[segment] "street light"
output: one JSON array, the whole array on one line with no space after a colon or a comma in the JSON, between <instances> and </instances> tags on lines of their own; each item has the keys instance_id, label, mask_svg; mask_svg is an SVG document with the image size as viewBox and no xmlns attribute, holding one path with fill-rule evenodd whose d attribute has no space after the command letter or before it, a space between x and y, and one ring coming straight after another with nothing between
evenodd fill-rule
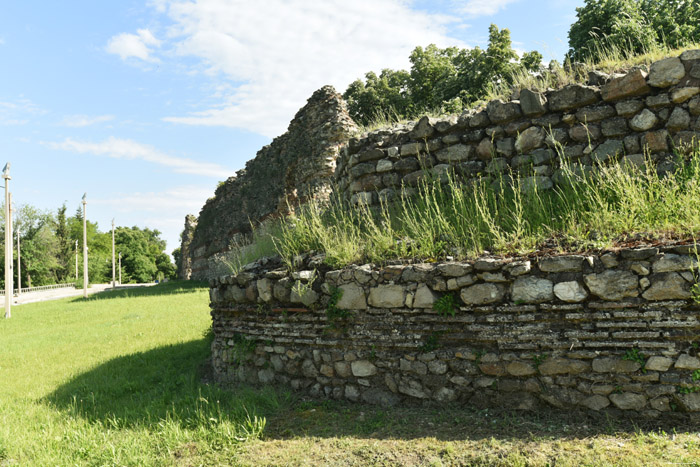
<instances>
[{"instance_id":1,"label":"street light","mask_svg":"<svg viewBox=\"0 0 700 467\"><path fill-rule=\"evenodd\" d=\"M122 254L120 251L118 255L119 261L119 283L121 286L122 282L122 273L121 262Z\"/></svg>"},{"instance_id":2,"label":"street light","mask_svg":"<svg viewBox=\"0 0 700 467\"><path fill-rule=\"evenodd\" d=\"M78 278L78 246L79 242L76 238L75 243L75 279L77 282Z\"/></svg>"},{"instance_id":3,"label":"street light","mask_svg":"<svg viewBox=\"0 0 700 467\"><path fill-rule=\"evenodd\" d=\"M115 262L115 226L114 217L112 220L112 287L114 288L116 287L115 268L116 267Z\"/></svg>"},{"instance_id":4,"label":"street light","mask_svg":"<svg viewBox=\"0 0 700 467\"><path fill-rule=\"evenodd\" d=\"M18 219L16 230L18 232L16 233L17 237L17 254L18 252L17 261L17 277L18 285L17 292L19 297L21 294L21 258L20 235L20 224Z\"/></svg>"},{"instance_id":5,"label":"street light","mask_svg":"<svg viewBox=\"0 0 700 467\"><path fill-rule=\"evenodd\" d=\"M13 289L12 255L13 257L12 244L11 217L10 210L10 205L9 182L11 178L9 173L10 169L9 161L4 167L2 177L5 181L4 185L5 191L5 305L5 318L11 318L11 305Z\"/></svg>"},{"instance_id":6,"label":"street light","mask_svg":"<svg viewBox=\"0 0 700 467\"><path fill-rule=\"evenodd\" d=\"M86 207L87 203L86 198L86 192L82 198L83 210L83 273L84 275L83 280L84 298L88 297L87 287L88 289L88 251L87 240Z\"/></svg>"}]
</instances>

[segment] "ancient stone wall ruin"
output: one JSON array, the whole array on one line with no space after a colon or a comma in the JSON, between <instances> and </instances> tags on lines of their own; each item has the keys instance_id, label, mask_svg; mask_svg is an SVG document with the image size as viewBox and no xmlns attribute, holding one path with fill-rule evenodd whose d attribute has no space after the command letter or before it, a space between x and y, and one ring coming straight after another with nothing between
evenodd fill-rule
<instances>
[{"instance_id":1,"label":"ancient stone wall ruin","mask_svg":"<svg viewBox=\"0 0 700 467\"><path fill-rule=\"evenodd\" d=\"M484 258L472 261L374 267L367 265L328 271L321 256L305 257L301 270L290 274L280 263L266 259L250 265L239 274L210 281L214 339L212 346L214 371L219 380L282 384L315 396L388 405L418 401L453 402L527 409L540 405L631 413L655 418L671 411L700 412L700 304L691 298L699 264L693 246L616 250L600 254L508 259Z\"/></svg>"},{"instance_id":2,"label":"ancient stone wall ruin","mask_svg":"<svg viewBox=\"0 0 700 467\"><path fill-rule=\"evenodd\" d=\"M676 152L700 137L700 49L653 63L648 72L635 68L623 76L602 78L606 83L599 86L575 84L543 93L526 90L520 91L518 100L489 102L485 110L439 119L423 118L417 125L399 126L351 139L339 162L335 175L339 188L346 198L356 203L377 204L380 199L392 199L404 187L412 187L425 176L442 177L450 170L463 179L514 174L519 175L523 191L551 188L565 179L561 172L561 161L566 160L574 173L589 172L596 164L619 161L639 166L650 160L663 172L673 170ZM596 80L601 79L601 74L593 74Z\"/></svg>"},{"instance_id":3,"label":"ancient stone wall ruin","mask_svg":"<svg viewBox=\"0 0 700 467\"><path fill-rule=\"evenodd\" d=\"M331 87L327 86L315 92L291 122L287 132L259 151L254 159L249 161L245 168L219 186L213 198L209 199L200 212L187 259L183 253L183 263L189 259L192 264L191 278L196 279L206 279L210 276L208 259L216 254L246 243L246 236L251 230L251 224L257 225L264 220L285 214L290 206L294 206L311 197L322 199L328 197L336 160L340 150L356 127L348 113L342 96Z\"/></svg>"}]
</instances>

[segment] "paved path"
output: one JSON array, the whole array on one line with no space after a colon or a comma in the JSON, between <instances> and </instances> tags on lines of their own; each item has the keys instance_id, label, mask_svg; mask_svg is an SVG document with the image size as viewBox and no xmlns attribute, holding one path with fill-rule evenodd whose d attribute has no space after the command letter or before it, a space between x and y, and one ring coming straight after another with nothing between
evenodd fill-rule
<instances>
[{"instance_id":1,"label":"paved path","mask_svg":"<svg viewBox=\"0 0 700 467\"><path fill-rule=\"evenodd\" d=\"M83 295L83 289L64 288L33 292L26 292L18 296L13 296L13 305L20 305L30 303L46 301L72 297L79 297ZM93 284L88 290L88 294L100 293L108 290L112 290L111 284ZM116 287L116 290L137 287L153 286L156 283L149 283L147 284L124 284ZM4 296L0 296L0 308L4 308Z\"/></svg>"}]
</instances>

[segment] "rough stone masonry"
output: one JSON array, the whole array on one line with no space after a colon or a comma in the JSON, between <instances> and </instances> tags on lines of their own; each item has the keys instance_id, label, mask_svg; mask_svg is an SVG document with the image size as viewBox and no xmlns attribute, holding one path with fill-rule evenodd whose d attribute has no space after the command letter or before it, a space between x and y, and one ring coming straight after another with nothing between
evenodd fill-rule
<instances>
[{"instance_id":1,"label":"rough stone masonry","mask_svg":"<svg viewBox=\"0 0 700 467\"><path fill-rule=\"evenodd\" d=\"M299 258L302 270L290 273L276 260L264 259L249 265L238 274L210 281L214 339L212 346L214 371L219 380L282 384L316 396L392 406L413 401L462 402L477 405L529 409L544 405L625 412L648 417L658 417L670 412L700 412L700 303L693 299L693 287L697 283L698 261L694 245L660 248L629 249L595 254L512 259L482 258L472 261L377 266L366 265L328 271L321 255Z\"/></svg>"}]
</instances>

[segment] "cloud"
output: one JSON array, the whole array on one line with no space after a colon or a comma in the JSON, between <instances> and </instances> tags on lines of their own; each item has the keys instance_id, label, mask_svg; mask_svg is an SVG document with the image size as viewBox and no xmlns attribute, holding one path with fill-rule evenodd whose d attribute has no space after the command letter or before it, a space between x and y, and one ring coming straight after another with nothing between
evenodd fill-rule
<instances>
[{"instance_id":1,"label":"cloud","mask_svg":"<svg viewBox=\"0 0 700 467\"><path fill-rule=\"evenodd\" d=\"M21 97L13 101L0 101L0 125L4 126L17 125L24 125L30 122L29 116L43 115L47 113L47 111L37 106L31 100Z\"/></svg>"},{"instance_id":2,"label":"cloud","mask_svg":"<svg viewBox=\"0 0 700 467\"><path fill-rule=\"evenodd\" d=\"M207 73L218 85L222 80L234 87L218 106L195 109L189 114L166 116L165 121L191 125L227 126L245 129L268 136L277 136L285 130L289 121L315 90L330 83L342 92L348 84L371 70L380 71L384 68L409 68L408 56L416 46L434 43L440 46L464 45L446 35L447 25L458 20L441 15L433 15L413 10L406 0L327 0L319 3L302 0L268 0L257 2L242 0L156 0L152 5L173 23L167 34L169 51L174 56L193 57L197 60L196 71Z\"/></svg>"},{"instance_id":3,"label":"cloud","mask_svg":"<svg viewBox=\"0 0 700 467\"><path fill-rule=\"evenodd\" d=\"M159 48L162 42L155 38L151 32L147 29L138 29L137 34L123 33L119 34L110 38L106 47L106 51L120 56L122 60L126 60L130 58L136 58L145 61L158 61L158 59L151 56L152 51L151 47Z\"/></svg>"},{"instance_id":4,"label":"cloud","mask_svg":"<svg viewBox=\"0 0 700 467\"><path fill-rule=\"evenodd\" d=\"M64 117L62 121L59 124L63 126L77 128L90 126L96 124L102 123L110 121L114 119L114 115L108 115L96 116L92 117L84 115L69 115Z\"/></svg>"},{"instance_id":5,"label":"cloud","mask_svg":"<svg viewBox=\"0 0 700 467\"><path fill-rule=\"evenodd\" d=\"M78 141L68 138L61 142L43 143L52 149L99 156L105 156L118 159L135 160L140 160L168 167L175 172L211 177L221 180L226 179L233 171L213 163L201 162L190 159L170 156L159 151L154 147L129 140L111 137L100 143Z\"/></svg>"},{"instance_id":6,"label":"cloud","mask_svg":"<svg viewBox=\"0 0 700 467\"><path fill-rule=\"evenodd\" d=\"M489 16L493 15L510 4L520 0L469 0L465 2L459 2L460 6L458 7L461 12L466 15L472 17Z\"/></svg>"}]
</instances>

